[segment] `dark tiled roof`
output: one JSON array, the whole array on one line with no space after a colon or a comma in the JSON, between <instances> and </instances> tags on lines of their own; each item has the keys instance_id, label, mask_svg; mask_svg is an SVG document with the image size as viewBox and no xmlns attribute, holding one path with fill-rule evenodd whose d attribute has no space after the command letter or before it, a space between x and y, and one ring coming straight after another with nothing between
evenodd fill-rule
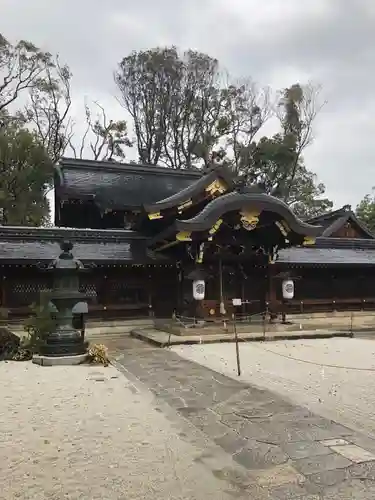
<instances>
[{"instance_id":1,"label":"dark tiled roof","mask_svg":"<svg viewBox=\"0 0 375 500\"><path fill-rule=\"evenodd\" d=\"M155 212L174 207L181 203L184 203L195 196L202 193L211 183L217 180L223 180L226 186L226 190L229 191L233 189L234 181L234 174L230 169L224 166L219 166L208 170L199 178L193 181L190 185L165 199L160 200L154 204L145 206L146 212Z\"/></svg>"},{"instance_id":2,"label":"dark tiled roof","mask_svg":"<svg viewBox=\"0 0 375 500\"><path fill-rule=\"evenodd\" d=\"M339 248L292 248L281 250L279 254L279 258L277 262L289 264L314 265L318 264L331 265L371 265L375 266L375 249L361 249Z\"/></svg>"},{"instance_id":3,"label":"dark tiled roof","mask_svg":"<svg viewBox=\"0 0 375 500\"><path fill-rule=\"evenodd\" d=\"M314 225L321 225L323 229L321 235L327 237L331 236L348 222L354 223L358 227L364 238L370 239L374 239L375 235L360 221L351 209L350 205L346 205L341 208L337 210L323 214L314 218L308 220L307 222Z\"/></svg>"},{"instance_id":4,"label":"dark tiled roof","mask_svg":"<svg viewBox=\"0 0 375 500\"><path fill-rule=\"evenodd\" d=\"M312 224L320 225L325 228L329 226L338 219L345 215L349 212L351 212L351 208L348 204L339 209L331 211L309 219L305 222Z\"/></svg>"},{"instance_id":5,"label":"dark tiled roof","mask_svg":"<svg viewBox=\"0 0 375 500\"><path fill-rule=\"evenodd\" d=\"M60 253L59 242L66 238L74 242L73 255L84 262L93 262L104 264L127 262L141 263L159 260L146 246L146 239L133 231L89 230L79 230L60 228L32 228L0 227L0 262L18 262L22 263L40 261L48 261L57 257Z\"/></svg>"},{"instance_id":6,"label":"dark tiled roof","mask_svg":"<svg viewBox=\"0 0 375 500\"><path fill-rule=\"evenodd\" d=\"M163 260L160 256L147 249L147 239L136 231L116 230L100 230L86 229L14 227L0 226L0 262L21 263L51 260L59 254L59 242L65 239L70 239L74 244L73 255L85 262L96 262L100 264L153 262ZM278 262L288 264L299 264L314 265L318 264L337 265L375 265L375 240L363 239L344 239L324 237L319 237L316 241L316 246L281 250Z\"/></svg>"},{"instance_id":7,"label":"dark tiled roof","mask_svg":"<svg viewBox=\"0 0 375 500\"><path fill-rule=\"evenodd\" d=\"M100 162L81 160L62 159L56 170L55 183L57 199L92 199L102 208L118 209L139 207L159 201L172 195L187 187L194 181L201 176L201 172L195 171L174 170L161 167L132 164L122 164L111 162Z\"/></svg>"},{"instance_id":8,"label":"dark tiled roof","mask_svg":"<svg viewBox=\"0 0 375 500\"><path fill-rule=\"evenodd\" d=\"M326 237L322 236L317 238L314 247L317 248L329 248L361 250L375 250L375 239L355 238L336 238Z\"/></svg>"}]
</instances>

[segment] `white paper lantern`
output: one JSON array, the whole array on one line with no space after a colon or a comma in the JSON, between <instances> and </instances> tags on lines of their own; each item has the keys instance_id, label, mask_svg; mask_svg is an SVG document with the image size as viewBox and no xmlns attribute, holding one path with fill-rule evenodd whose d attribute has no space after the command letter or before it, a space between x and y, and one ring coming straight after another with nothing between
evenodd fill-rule
<instances>
[{"instance_id":1,"label":"white paper lantern","mask_svg":"<svg viewBox=\"0 0 375 500\"><path fill-rule=\"evenodd\" d=\"M284 280L282 283L282 294L284 299L293 299L294 295L294 281L289 279L290 280Z\"/></svg>"},{"instance_id":2,"label":"white paper lantern","mask_svg":"<svg viewBox=\"0 0 375 500\"><path fill-rule=\"evenodd\" d=\"M203 280L194 280L193 283L193 298L196 300L203 300L205 297L205 281Z\"/></svg>"}]
</instances>

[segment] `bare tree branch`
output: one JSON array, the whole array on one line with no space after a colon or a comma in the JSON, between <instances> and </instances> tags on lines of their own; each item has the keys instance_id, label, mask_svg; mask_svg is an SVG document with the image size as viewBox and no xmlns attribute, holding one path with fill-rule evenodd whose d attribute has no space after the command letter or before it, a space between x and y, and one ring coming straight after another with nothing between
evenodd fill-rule
<instances>
[{"instance_id":1,"label":"bare tree branch","mask_svg":"<svg viewBox=\"0 0 375 500\"><path fill-rule=\"evenodd\" d=\"M65 65L61 65L58 56L53 64L45 68L44 77L38 86L30 90L29 95L29 102L26 108L26 116L28 120L36 129L39 139L45 148L53 162L56 162L64 153L68 145L73 134L73 124L72 119L69 115L72 101L70 85L71 79L71 74L69 68Z\"/></svg>"},{"instance_id":2,"label":"bare tree branch","mask_svg":"<svg viewBox=\"0 0 375 500\"><path fill-rule=\"evenodd\" d=\"M105 108L98 102L94 101L93 103L98 112L93 116L93 112L87 102L84 103L86 122L86 128L81 138L79 147L75 146L73 138L69 138L68 146L75 158L84 158L89 149L91 156L94 160L112 160L116 159L123 160L126 156L126 148L132 147L133 143L128 137L127 125L124 120L115 121L108 118Z\"/></svg>"},{"instance_id":3,"label":"bare tree branch","mask_svg":"<svg viewBox=\"0 0 375 500\"><path fill-rule=\"evenodd\" d=\"M51 54L42 51L29 42L22 40L14 46L9 43L1 34L0 37L0 111L9 107L20 95L24 90L37 88L39 84L43 81L43 76L47 68L53 66L52 58Z\"/></svg>"}]
</instances>

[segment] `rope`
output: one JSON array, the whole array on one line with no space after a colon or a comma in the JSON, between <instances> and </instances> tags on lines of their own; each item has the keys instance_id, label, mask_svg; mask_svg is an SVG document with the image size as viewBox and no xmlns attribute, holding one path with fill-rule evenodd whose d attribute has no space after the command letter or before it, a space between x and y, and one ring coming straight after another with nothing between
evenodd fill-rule
<instances>
[{"instance_id":1,"label":"rope","mask_svg":"<svg viewBox=\"0 0 375 500\"><path fill-rule=\"evenodd\" d=\"M307 364L322 367L343 369L357 371L362 371L375 372L375 368L365 368L345 366L329 364L320 363L302 359L280 353L275 352L269 349L253 344L257 348L273 354L287 359Z\"/></svg>"}]
</instances>

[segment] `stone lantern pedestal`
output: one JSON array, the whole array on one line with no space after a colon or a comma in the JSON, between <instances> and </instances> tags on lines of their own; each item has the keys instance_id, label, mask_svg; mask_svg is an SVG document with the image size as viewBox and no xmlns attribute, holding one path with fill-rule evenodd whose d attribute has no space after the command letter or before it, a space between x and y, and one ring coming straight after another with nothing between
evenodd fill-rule
<instances>
[{"instance_id":1,"label":"stone lantern pedestal","mask_svg":"<svg viewBox=\"0 0 375 500\"><path fill-rule=\"evenodd\" d=\"M73 257L72 252L73 244L68 241L63 241L60 246L62 253L48 266L47 271L53 273L53 288L50 296L50 300L57 310L56 315L57 325L55 331L51 332L47 338L38 355L33 356L33 362L37 364L45 366L60 365L75 365L83 363L87 358L87 344L82 337L81 332L73 327L73 309L76 304L86 298L85 294L79 292L79 272L85 270L82 263Z\"/></svg>"}]
</instances>

